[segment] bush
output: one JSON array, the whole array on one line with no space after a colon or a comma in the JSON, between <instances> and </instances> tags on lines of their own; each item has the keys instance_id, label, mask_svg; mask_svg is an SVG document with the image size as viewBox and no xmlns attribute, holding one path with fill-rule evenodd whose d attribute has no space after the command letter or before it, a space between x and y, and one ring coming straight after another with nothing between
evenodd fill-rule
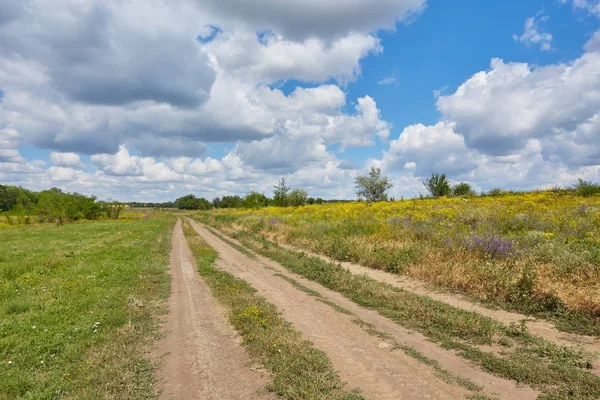
<instances>
[{"instance_id":1,"label":"bush","mask_svg":"<svg viewBox=\"0 0 600 400\"><path fill-rule=\"evenodd\" d=\"M423 184L433 197L437 197L448 196L451 194L451 189L450 184L445 174L438 174L433 171L431 177L422 182Z\"/></svg>"},{"instance_id":2,"label":"bush","mask_svg":"<svg viewBox=\"0 0 600 400\"><path fill-rule=\"evenodd\" d=\"M474 193L470 185L464 181L453 186L452 191L455 196L469 196L473 194Z\"/></svg>"},{"instance_id":3,"label":"bush","mask_svg":"<svg viewBox=\"0 0 600 400\"><path fill-rule=\"evenodd\" d=\"M597 184L590 181L584 181L583 179L579 178L577 182L572 187L581 195L586 197L600 194L600 184Z\"/></svg>"},{"instance_id":4,"label":"bush","mask_svg":"<svg viewBox=\"0 0 600 400\"><path fill-rule=\"evenodd\" d=\"M252 191L246 195L243 202L245 208L251 208L258 209L262 207L267 207L269 204L269 200L264 194Z\"/></svg>"},{"instance_id":5,"label":"bush","mask_svg":"<svg viewBox=\"0 0 600 400\"><path fill-rule=\"evenodd\" d=\"M292 206L300 206L305 204L307 200L307 193L305 190L301 189L292 189L287 196L287 203Z\"/></svg>"}]
</instances>

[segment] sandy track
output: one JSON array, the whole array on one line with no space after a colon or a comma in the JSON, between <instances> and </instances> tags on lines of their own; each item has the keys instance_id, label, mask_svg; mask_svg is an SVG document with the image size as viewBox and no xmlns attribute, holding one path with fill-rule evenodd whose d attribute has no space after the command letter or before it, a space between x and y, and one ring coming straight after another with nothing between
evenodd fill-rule
<instances>
[{"instance_id":1,"label":"sandy track","mask_svg":"<svg viewBox=\"0 0 600 400\"><path fill-rule=\"evenodd\" d=\"M265 267L269 267L316 291L328 299L347 309L366 322L374 325L375 329L387 333L398 343L409 345L428 357L437 360L443 368L470 380L483 387L486 394L497 396L503 399L535 399L539 393L528 387L519 387L513 382L487 374L460 357L431 343L421 334L409 331L372 311L364 309L340 295L288 271L280 265L262 257L257 261L242 254L211 233L203 226L191 221L193 227L220 255L218 267L244 279L279 309L285 318L329 356L335 368L351 388L359 387L368 399L452 399L463 398L467 391L459 386L446 383L436 376L432 368L398 350L391 352L391 341L369 335L352 321L355 317L339 313L316 299L297 289Z\"/></svg>"},{"instance_id":2,"label":"sandy track","mask_svg":"<svg viewBox=\"0 0 600 400\"><path fill-rule=\"evenodd\" d=\"M600 353L600 339L590 336L572 334L559 331L550 322L541 320L531 320L531 317L522 314L496 309L489 309L471 301L457 294L439 292L428 288L423 284L410 278L362 266L358 264L347 262L340 262L323 255L311 252L288 244L278 243L281 247L300 252L323 260L341 265L352 273L358 275L365 275L371 278L411 292L417 294L426 296L454 307L474 312L489 317L505 324L518 323L527 319L527 327L531 333L561 345L578 346L591 353Z\"/></svg>"},{"instance_id":3,"label":"sandy track","mask_svg":"<svg viewBox=\"0 0 600 400\"><path fill-rule=\"evenodd\" d=\"M229 324L223 312L211 295L209 289L200 279L195 262L184 238L181 221L178 220L173 233L170 270L172 275L172 291L168 302L169 313L163 328L165 335L157 344L157 356L163 360L159 373L160 385L162 392L161 399L174 399L178 400L191 399L214 400L233 399L273 399L264 389L268 381L268 377L265 373L250 370L250 360L237 339L234 328Z\"/></svg>"}]
</instances>

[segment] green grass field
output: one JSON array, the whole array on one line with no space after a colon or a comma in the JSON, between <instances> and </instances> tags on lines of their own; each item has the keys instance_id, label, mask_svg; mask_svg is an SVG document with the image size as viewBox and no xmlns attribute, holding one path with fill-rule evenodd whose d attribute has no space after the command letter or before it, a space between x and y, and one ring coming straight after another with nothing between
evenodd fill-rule
<instances>
[{"instance_id":1,"label":"green grass field","mask_svg":"<svg viewBox=\"0 0 600 400\"><path fill-rule=\"evenodd\" d=\"M64 398L109 399L113 398L146 399L156 398L154 383L154 366L148 358L149 343L157 334L157 315L164 311L164 301L169 291L168 264L174 218L156 213L145 219L122 221L73 223L60 226L53 225L2 230L0 236L0 399L47 399Z\"/></svg>"}]
</instances>

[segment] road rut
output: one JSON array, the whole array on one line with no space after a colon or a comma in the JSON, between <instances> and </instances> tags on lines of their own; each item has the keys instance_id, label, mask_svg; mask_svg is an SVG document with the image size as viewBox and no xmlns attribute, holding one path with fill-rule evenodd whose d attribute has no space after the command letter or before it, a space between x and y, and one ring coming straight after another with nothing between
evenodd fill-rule
<instances>
[{"instance_id":1,"label":"road rut","mask_svg":"<svg viewBox=\"0 0 600 400\"><path fill-rule=\"evenodd\" d=\"M450 384L440 379L432 368L398 350L391 352L393 341L413 347L426 356L437 361L444 368L483 387L486 394L502 398L535 399L539 393L530 388L518 386L513 382L487 374L451 352L440 348L418 333L411 332L370 310L364 309L340 295L288 271L277 263L262 257L257 261L241 253L208 231L205 227L190 220L194 228L220 256L217 267L244 279L280 310L285 318L314 343L315 347L325 352L344 381L349 382L350 388L359 387L368 399L452 399L463 398L471 392L455 384ZM268 268L293 279L352 312L355 316L345 315L296 288L287 281L276 275ZM369 335L351 320L357 317L389 335L392 340Z\"/></svg>"},{"instance_id":2,"label":"road rut","mask_svg":"<svg viewBox=\"0 0 600 400\"><path fill-rule=\"evenodd\" d=\"M157 344L156 356L162 359L161 366L158 372L162 399L242 400L251 399L273 399L272 395L266 392L265 388L269 378L265 372L250 370L250 360L237 339L234 328L228 323L223 311L212 297L209 289L200 279L194 259L184 238L181 221L178 220L173 232L170 270L172 277L172 291L168 302L169 312L163 328L165 335Z\"/></svg>"},{"instance_id":3,"label":"road rut","mask_svg":"<svg viewBox=\"0 0 600 400\"><path fill-rule=\"evenodd\" d=\"M529 332L560 345L573 346L578 346L591 353L600 353L600 339L590 336L566 333L556 329L551 322L533 319L525 315L498 309L490 309L471 301L457 294L440 292L429 288L425 285L413 279L349 262L340 262L321 254L315 253L292 245L277 242L278 245L289 250L300 252L310 256L319 258L325 261L340 265L356 275L365 275L371 278L419 295L423 295L457 308L475 312L506 324L514 323L518 324L525 320Z\"/></svg>"}]
</instances>

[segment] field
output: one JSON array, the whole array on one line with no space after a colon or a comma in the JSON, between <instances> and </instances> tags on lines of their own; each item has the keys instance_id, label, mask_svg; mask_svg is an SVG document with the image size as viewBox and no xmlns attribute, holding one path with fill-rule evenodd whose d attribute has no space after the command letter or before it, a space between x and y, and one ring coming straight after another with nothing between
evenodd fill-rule
<instances>
[{"instance_id":1,"label":"field","mask_svg":"<svg viewBox=\"0 0 600 400\"><path fill-rule=\"evenodd\" d=\"M423 199L369 204L354 202L299 207L200 211L125 213L118 219L6 226L0 233L0 399L71 399L242 398L265 399L393 399L418 396L439 399L490 399L591 400L600 398L600 272L600 199L556 191L461 199Z\"/></svg>"},{"instance_id":2,"label":"field","mask_svg":"<svg viewBox=\"0 0 600 400\"><path fill-rule=\"evenodd\" d=\"M421 199L369 204L356 202L292 208L266 208L258 210L218 210L215 214L205 213L207 218L229 228L263 236L276 242L292 244L339 261L351 261L368 267L411 277L447 290L457 291L487 303L554 320L558 327L566 331L600 335L600 206L600 197L583 197L549 191L536 193L461 199Z\"/></svg>"},{"instance_id":3,"label":"field","mask_svg":"<svg viewBox=\"0 0 600 400\"><path fill-rule=\"evenodd\" d=\"M147 355L148 343L157 333L157 315L165 310L162 301L169 293L167 269L173 218L153 214L146 218L128 218L115 221L79 222L56 226L52 224L7 229L0 231L0 399L49 399L66 398L107 399L114 398L144 399L156 397L154 369Z\"/></svg>"}]
</instances>

